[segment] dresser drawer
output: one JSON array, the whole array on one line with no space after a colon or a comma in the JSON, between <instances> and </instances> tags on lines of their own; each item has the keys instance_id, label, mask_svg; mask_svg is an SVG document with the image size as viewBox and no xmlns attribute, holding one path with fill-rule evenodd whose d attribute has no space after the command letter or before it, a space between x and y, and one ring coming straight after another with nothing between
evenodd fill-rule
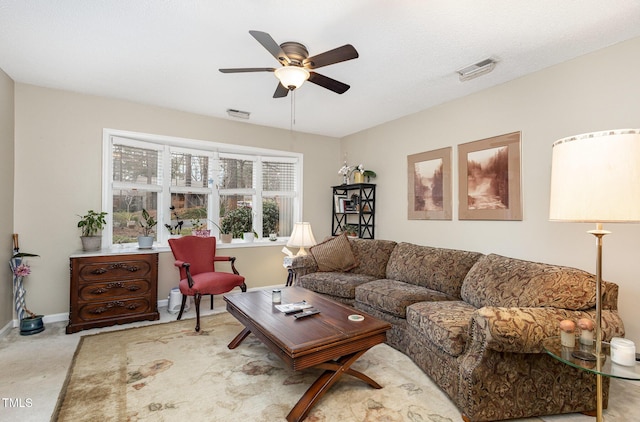
<instances>
[{"instance_id":1,"label":"dresser drawer","mask_svg":"<svg viewBox=\"0 0 640 422\"><path fill-rule=\"evenodd\" d=\"M78 301L101 301L116 298L127 297L131 298L138 297L146 297L151 289L149 280L141 279L136 280L130 280L88 283L80 285L78 291Z\"/></svg>"},{"instance_id":2,"label":"dresser drawer","mask_svg":"<svg viewBox=\"0 0 640 422\"><path fill-rule=\"evenodd\" d=\"M133 299L124 299L100 302L79 303L78 315L80 320L89 321L93 320L108 319L113 317L128 316L133 316L139 314L143 314L151 312L151 307L148 299L144 298L137 298Z\"/></svg>"},{"instance_id":3,"label":"dresser drawer","mask_svg":"<svg viewBox=\"0 0 640 422\"><path fill-rule=\"evenodd\" d=\"M107 280L139 279L147 277L151 271L151 266L149 262L144 260L119 260L112 262L89 262L81 264L79 274L79 283L101 282Z\"/></svg>"}]
</instances>

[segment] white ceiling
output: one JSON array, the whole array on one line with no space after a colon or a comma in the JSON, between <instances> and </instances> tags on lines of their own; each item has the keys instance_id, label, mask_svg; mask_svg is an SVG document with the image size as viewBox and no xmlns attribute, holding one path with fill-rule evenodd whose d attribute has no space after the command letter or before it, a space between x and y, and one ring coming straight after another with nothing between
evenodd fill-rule
<instances>
[{"instance_id":1,"label":"white ceiling","mask_svg":"<svg viewBox=\"0 0 640 422\"><path fill-rule=\"evenodd\" d=\"M404 116L640 35L640 0L402 0L91 0L0 0L0 68L18 82L134 101L228 119L226 108L251 111L249 123L291 129L291 98L272 99L277 81L272 73L221 74L217 69L239 67L278 67L277 61L247 32L251 30L267 31L277 42L296 41L305 44L312 56L350 42L361 56L357 59L321 68L317 72L351 85L351 89L341 96L308 82L295 92L295 131L341 137ZM491 56L501 60L492 73L467 82L460 82L455 70Z\"/></svg>"}]
</instances>

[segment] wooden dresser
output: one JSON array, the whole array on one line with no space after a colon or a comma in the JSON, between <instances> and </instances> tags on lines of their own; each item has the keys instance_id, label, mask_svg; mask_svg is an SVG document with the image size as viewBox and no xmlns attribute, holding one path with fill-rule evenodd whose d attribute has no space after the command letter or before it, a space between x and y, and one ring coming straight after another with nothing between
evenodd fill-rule
<instances>
[{"instance_id":1,"label":"wooden dresser","mask_svg":"<svg viewBox=\"0 0 640 422\"><path fill-rule=\"evenodd\" d=\"M70 256L70 270L71 274L69 323L65 330L67 334L90 328L101 327L144 320L159 320L157 302L158 252L132 252L103 254L82 252Z\"/></svg>"}]
</instances>

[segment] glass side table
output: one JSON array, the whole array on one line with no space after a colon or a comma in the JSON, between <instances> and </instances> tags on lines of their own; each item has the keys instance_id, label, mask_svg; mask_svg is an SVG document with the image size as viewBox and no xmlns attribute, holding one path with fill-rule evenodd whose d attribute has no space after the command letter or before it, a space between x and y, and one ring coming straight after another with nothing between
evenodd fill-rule
<instances>
[{"instance_id":1,"label":"glass side table","mask_svg":"<svg viewBox=\"0 0 640 422\"><path fill-rule=\"evenodd\" d=\"M587 346L583 345L579 342L579 338L575 338L575 347L570 347L562 346L560 337L551 337L543 340L542 345L546 352L554 358L570 366L595 374L597 381L597 389L598 413L596 417L597 422L602 422L604 419L602 415L602 382L601 380L603 376L636 381L640 381L640 363L636 362L634 366L623 366L612 362L610 355L610 345L606 342L601 342L601 355L599 365L594 356L592 360L586 360L576 357L576 355L595 355L595 345Z\"/></svg>"},{"instance_id":2,"label":"glass side table","mask_svg":"<svg viewBox=\"0 0 640 422\"><path fill-rule=\"evenodd\" d=\"M576 344L574 348L562 346L560 341L560 337L551 337L543 340L543 346L546 352L550 355L564 363L579 369L609 377L617 378L636 381L640 381L640 363L636 362L635 366L623 366L612 362L610 356L610 348L608 342L602 342L602 354L604 355L599 372L595 360L589 361L580 359L573 356L573 351L580 351L595 354L595 346L586 346L579 343L579 338L576 338Z\"/></svg>"}]
</instances>

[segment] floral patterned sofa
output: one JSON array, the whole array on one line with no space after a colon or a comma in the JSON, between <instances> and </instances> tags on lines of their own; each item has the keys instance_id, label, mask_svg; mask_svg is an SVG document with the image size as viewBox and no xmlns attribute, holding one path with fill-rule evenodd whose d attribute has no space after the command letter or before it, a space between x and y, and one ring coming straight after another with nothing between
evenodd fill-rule
<instances>
[{"instance_id":1,"label":"floral patterned sofa","mask_svg":"<svg viewBox=\"0 0 640 422\"><path fill-rule=\"evenodd\" d=\"M352 306L391 323L393 327L388 333L387 343L406 354L444 390L461 411L464 420L477 422L576 412L588 412L596 409L595 376L563 364L546 354L541 345L542 339L558 335L558 323L565 319L595 318L595 280L593 275L577 269L510 258L498 255L431 247L385 240L348 239L355 262L348 270L320 271L313 253L293 259L292 268L296 275L296 284ZM606 339L624 335L623 324L617 312L618 285L605 281L603 291L603 334ZM606 407L609 383L606 377L603 382ZM342 249L340 255L349 254Z\"/></svg>"}]
</instances>

